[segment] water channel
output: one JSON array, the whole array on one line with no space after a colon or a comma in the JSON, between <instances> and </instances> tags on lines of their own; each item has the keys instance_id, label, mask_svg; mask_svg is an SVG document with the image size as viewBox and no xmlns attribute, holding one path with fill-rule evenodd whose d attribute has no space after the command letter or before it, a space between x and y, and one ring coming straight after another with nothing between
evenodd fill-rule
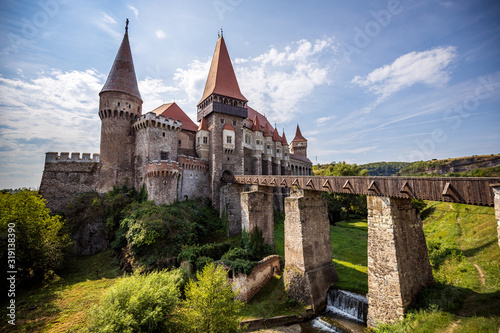
<instances>
[{"instance_id":1,"label":"water channel","mask_svg":"<svg viewBox=\"0 0 500 333\"><path fill-rule=\"evenodd\" d=\"M363 295L337 289L329 289L327 297L327 306L324 312L314 319L308 322L300 323L301 333L331 332L338 333L363 333L366 326L366 320L368 308L367 298Z\"/></svg>"}]
</instances>

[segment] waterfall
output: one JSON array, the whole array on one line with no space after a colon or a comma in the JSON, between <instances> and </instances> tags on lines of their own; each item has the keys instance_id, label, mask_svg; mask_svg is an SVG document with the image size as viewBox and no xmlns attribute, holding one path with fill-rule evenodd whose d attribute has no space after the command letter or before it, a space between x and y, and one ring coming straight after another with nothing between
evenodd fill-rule
<instances>
[{"instance_id":1,"label":"waterfall","mask_svg":"<svg viewBox=\"0 0 500 333\"><path fill-rule=\"evenodd\" d=\"M366 297L362 295L346 291L335 289L329 289L327 297L327 306L326 311L356 321L360 323L366 324L368 307L368 302Z\"/></svg>"}]
</instances>

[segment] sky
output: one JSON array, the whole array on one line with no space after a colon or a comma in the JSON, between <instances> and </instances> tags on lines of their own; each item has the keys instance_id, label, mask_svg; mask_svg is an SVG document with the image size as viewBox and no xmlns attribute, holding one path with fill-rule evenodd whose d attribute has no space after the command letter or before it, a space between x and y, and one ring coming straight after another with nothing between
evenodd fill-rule
<instances>
[{"instance_id":1,"label":"sky","mask_svg":"<svg viewBox=\"0 0 500 333\"><path fill-rule=\"evenodd\" d=\"M129 18L129 37L145 113L162 104L175 101L194 121L197 104L202 95L218 33L222 30L242 94L249 100L249 105L263 114L292 140L298 123L308 142L308 156L314 164L341 161L360 164L383 161L412 161L500 153L500 1L384 0L361 1L319 0L304 1L224 0L147 1L73 0L3 1L0 10L0 188L39 187L46 152L99 153L100 121L98 115L98 94L106 79L124 34L125 20Z\"/></svg>"}]
</instances>

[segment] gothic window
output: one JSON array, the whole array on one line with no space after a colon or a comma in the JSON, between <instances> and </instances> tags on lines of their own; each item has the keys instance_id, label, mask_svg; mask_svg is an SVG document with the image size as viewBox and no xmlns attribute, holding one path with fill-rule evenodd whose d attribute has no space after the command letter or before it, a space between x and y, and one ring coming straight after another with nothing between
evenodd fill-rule
<instances>
[{"instance_id":1,"label":"gothic window","mask_svg":"<svg viewBox=\"0 0 500 333\"><path fill-rule=\"evenodd\" d=\"M181 146L181 140L178 140L178 146Z\"/></svg>"},{"instance_id":2,"label":"gothic window","mask_svg":"<svg viewBox=\"0 0 500 333\"><path fill-rule=\"evenodd\" d=\"M203 144L207 144L208 142L208 137L203 137Z\"/></svg>"},{"instance_id":3,"label":"gothic window","mask_svg":"<svg viewBox=\"0 0 500 333\"><path fill-rule=\"evenodd\" d=\"M220 121L221 121L221 124L224 124L224 119L222 117Z\"/></svg>"},{"instance_id":4,"label":"gothic window","mask_svg":"<svg viewBox=\"0 0 500 333\"><path fill-rule=\"evenodd\" d=\"M165 137L166 135L165 131L164 133L163 131L162 136Z\"/></svg>"},{"instance_id":5,"label":"gothic window","mask_svg":"<svg viewBox=\"0 0 500 333\"><path fill-rule=\"evenodd\" d=\"M131 104L129 104L129 109L131 109Z\"/></svg>"},{"instance_id":6,"label":"gothic window","mask_svg":"<svg viewBox=\"0 0 500 333\"><path fill-rule=\"evenodd\" d=\"M277 149L277 153L279 154L280 153L280 149Z\"/></svg>"},{"instance_id":7,"label":"gothic window","mask_svg":"<svg viewBox=\"0 0 500 333\"><path fill-rule=\"evenodd\" d=\"M271 148L271 146L269 145L267 145L267 149L270 150Z\"/></svg>"},{"instance_id":8,"label":"gothic window","mask_svg":"<svg viewBox=\"0 0 500 333\"><path fill-rule=\"evenodd\" d=\"M198 137L197 140L197 144L200 144L200 137Z\"/></svg>"},{"instance_id":9,"label":"gothic window","mask_svg":"<svg viewBox=\"0 0 500 333\"><path fill-rule=\"evenodd\" d=\"M117 106L120 106L120 102L118 102Z\"/></svg>"},{"instance_id":10,"label":"gothic window","mask_svg":"<svg viewBox=\"0 0 500 333\"><path fill-rule=\"evenodd\" d=\"M161 155L160 158L162 160L168 160L168 152L161 152L160 155Z\"/></svg>"},{"instance_id":11,"label":"gothic window","mask_svg":"<svg viewBox=\"0 0 500 333\"><path fill-rule=\"evenodd\" d=\"M232 137L231 136L227 136L227 138L226 139L228 144L232 143Z\"/></svg>"},{"instance_id":12,"label":"gothic window","mask_svg":"<svg viewBox=\"0 0 500 333\"><path fill-rule=\"evenodd\" d=\"M236 122L237 121L233 120L233 126L237 127L236 126Z\"/></svg>"}]
</instances>

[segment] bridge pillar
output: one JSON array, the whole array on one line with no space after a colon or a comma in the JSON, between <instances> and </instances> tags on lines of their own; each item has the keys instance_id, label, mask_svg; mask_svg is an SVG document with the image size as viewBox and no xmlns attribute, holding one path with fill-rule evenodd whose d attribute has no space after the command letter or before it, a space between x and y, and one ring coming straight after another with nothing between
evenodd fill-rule
<instances>
[{"instance_id":1,"label":"bridge pillar","mask_svg":"<svg viewBox=\"0 0 500 333\"><path fill-rule=\"evenodd\" d=\"M430 265L421 219L416 210L412 207L410 199L368 196L368 305L368 326L373 328L378 322L387 323L392 322L402 318L405 311L421 288L433 283L432 269Z\"/></svg>"},{"instance_id":2,"label":"bridge pillar","mask_svg":"<svg viewBox=\"0 0 500 333\"><path fill-rule=\"evenodd\" d=\"M330 236L330 226L327 213L326 203L322 197L321 192L293 189L285 200L285 260L284 279L285 287L289 296L295 299L301 300L307 305L311 305L316 313L322 310L326 305L327 290L338 280L336 271L332 261L332 252Z\"/></svg>"},{"instance_id":3,"label":"bridge pillar","mask_svg":"<svg viewBox=\"0 0 500 333\"><path fill-rule=\"evenodd\" d=\"M242 229L251 232L256 226L262 231L265 243L269 244L274 246L274 224L273 201L273 187L260 187L256 185L252 185L249 192L241 192L241 217Z\"/></svg>"},{"instance_id":4,"label":"bridge pillar","mask_svg":"<svg viewBox=\"0 0 500 333\"><path fill-rule=\"evenodd\" d=\"M220 209L219 213L221 217L223 213L227 214L228 224L228 236L231 237L237 235L241 233L241 206L240 193L244 191L245 186L238 184L229 183L221 186L220 189Z\"/></svg>"},{"instance_id":5,"label":"bridge pillar","mask_svg":"<svg viewBox=\"0 0 500 333\"><path fill-rule=\"evenodd\" d=\"M495 214L497 221L497 231L498 243L500 247L500 184L493 184L495 185L491 185L494 195L494 200Z\"/></svg>"}]
</instances>

